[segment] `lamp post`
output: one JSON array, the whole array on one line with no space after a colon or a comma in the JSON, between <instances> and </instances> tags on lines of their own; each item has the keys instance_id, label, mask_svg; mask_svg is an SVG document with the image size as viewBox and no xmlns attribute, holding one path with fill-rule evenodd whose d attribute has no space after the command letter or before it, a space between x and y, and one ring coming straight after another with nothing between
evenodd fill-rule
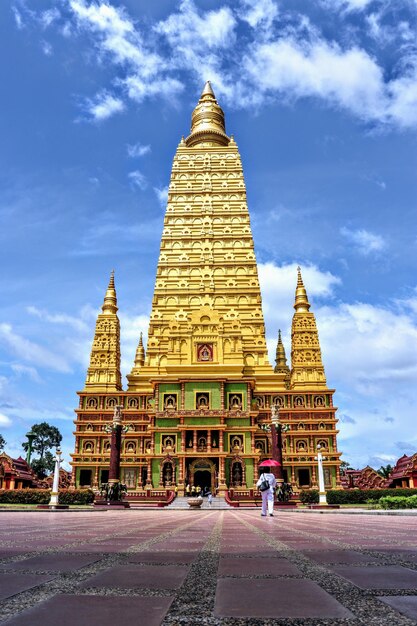
<instances>
[{"instance_id":1,"label":"lamp post","mask_svg":"<svg viewBox=\"0 0 417 626\"><path fill-rule=\"evenodd\" d=\"M26 457L26 461L29 466L30 464L32 451L33 441L35 439L36 435L37 434L32 431L30 431L25 435L28 441L28 447Z\"/></svg>"},{"instance_id":2,"label":"lamp post","mask_svg":"<svg viewBox=\"0 0 417 626\"><path fill-rule=\"evenodd\" d=\"M324 478L323 463L325 459L321 452L321 446L317 444L317 455L316 459L318 463L318 469L319 491L319 505L327 506L327 499L326 495Z\"/></svg>"}]
</instances>

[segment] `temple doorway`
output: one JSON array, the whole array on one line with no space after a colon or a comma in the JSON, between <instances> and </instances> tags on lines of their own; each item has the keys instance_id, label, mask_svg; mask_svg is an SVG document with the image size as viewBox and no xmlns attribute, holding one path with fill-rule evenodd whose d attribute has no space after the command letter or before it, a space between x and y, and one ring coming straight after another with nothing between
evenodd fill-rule
<instances>
[{"instance_id":1,"label":"temple doorway","mask_svg":"<svg viewBox=\"0 0 417 626\"><path fill-rule=\"evenodd\" d=\"M202 469L195 472L194 479L194 487L200 487L203 493L207 493L205 492L211 491L212 487L211 474L209 470Z\"/></svg>"},{"instance_id":2,"label":"temple doorway","mask_svg":"<svg viewBox=\"0 0 417 626\"><path fill-rule=\"evenodd\" d=\"M203 492L212 491L210 492L215 493L217 486L217 470L215 462L210 459L206 459L196 459L191 462L188 467L187 474L188 478L187 482L192 486L200 486Z\"/></svg>"}]
</instances>

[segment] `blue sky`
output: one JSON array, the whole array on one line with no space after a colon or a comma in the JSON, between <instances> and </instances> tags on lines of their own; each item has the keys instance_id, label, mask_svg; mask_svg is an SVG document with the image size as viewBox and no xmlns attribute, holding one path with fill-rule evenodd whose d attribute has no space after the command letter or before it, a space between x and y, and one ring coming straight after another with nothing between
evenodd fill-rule
<instances>
[{"instance_id":1,"label":"blue sky","mask_svg":"<svg viewBox=\"0 0 417 626\"><path fill-rule=\"evenodd\" d=\"M227 132L235 136L242 157L261 282L268 341L272 357L279 327L288 352L297 263L301 267L318 325L328 385L335 388L340 422L339 448L355 467L385 464L417 449L415 398L417 367L416 194L417 142L417 3L413 0L309 0L165 1L9 0L0 4L2 112L0 119L0 250L3 272L0 329L0 429L12 455L20 454L23 437L33 423L46 420L61 428L66 460L73 448L73 410L77 403L76 391L83 387L95 322L111 270L115 268L122 330L123 374L129 373L140 330L146 334L172 159L181 136L188 134L191 112L208 78L226 114Z\"/></svg>"}]
</instances>

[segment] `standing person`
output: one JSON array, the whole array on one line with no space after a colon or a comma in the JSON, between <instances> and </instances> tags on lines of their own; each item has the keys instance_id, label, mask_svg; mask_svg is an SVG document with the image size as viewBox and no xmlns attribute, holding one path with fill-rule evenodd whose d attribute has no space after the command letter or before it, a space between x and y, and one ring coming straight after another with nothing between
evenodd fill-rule
<instances>
[{"instance_id":1,"label":"standing person","mask_svg":"<svg viewBox=\"0 0 417 626\"><path fill-rule=\"evenodd\" d=\"M265 490L261 491L262 501L262 511L261 515L266 517L268 509L269 516L273 516L274 499L274 495L276 484L276 480L275 476L271 473L269 467L265 467L263 472L258 480L256 485L259 489L262 483L266 480L269 484L269 487Z\"/></svg>"},{"instance_id":2,"label":"standing person","mask_svg":"<svg viewBox=\"0 0 417 626\"><path fill-rule=\"evenodd\" d=\"M212 499L213 497L211 492L209 492L207 498L210 509L212 504Z\"/></svg>"}]
</instances>

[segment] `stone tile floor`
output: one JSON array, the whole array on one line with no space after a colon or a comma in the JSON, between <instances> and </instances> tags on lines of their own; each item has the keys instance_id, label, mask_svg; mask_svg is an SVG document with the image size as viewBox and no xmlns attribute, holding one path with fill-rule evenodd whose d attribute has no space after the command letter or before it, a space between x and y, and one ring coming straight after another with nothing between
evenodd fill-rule
<instances>
[{"instance_id":1,"label":"stone tile floor","mask_svg":"<svg viewBox=\"0 0 417 626\"><path fill-rule=\"evenodd\" d=\"M0 512L0 622L9 625L52 626L131 625L154 626L244 625L259 626L293 625L318 626L403 626L417 624L417 517L406 517L277 512L273 518L261 518L258 511L211 511L127 510L123 511L47 512Z\"/></svg>"}]
</instances>

